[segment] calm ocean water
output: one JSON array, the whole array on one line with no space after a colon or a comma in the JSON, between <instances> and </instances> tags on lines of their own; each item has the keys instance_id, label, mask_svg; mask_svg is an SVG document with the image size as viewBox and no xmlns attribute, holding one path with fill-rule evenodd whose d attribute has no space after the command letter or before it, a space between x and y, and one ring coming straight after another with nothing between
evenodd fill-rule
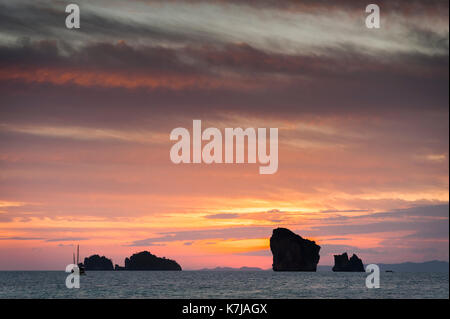
<instances>
[{"instance_id":1,"label":"calm ocean water","mask_svg":"<svg viewBox=\"0 0 450 319\"><path fill-rule=\"evenodd\" d=\"M0 276L0 298L227 298L368 298L449 298L449 273L381 273L379 289L366 289L365 284L366 273L339 273L327 272L305 273L300 272L286 273L267 271L184 271L180 272L160 271L112 272L100 271L96 272L92 271L81 277L80 289L69 289L64 285L67 273L55 271L1 271Z\"/></svg>"}]
</instances>

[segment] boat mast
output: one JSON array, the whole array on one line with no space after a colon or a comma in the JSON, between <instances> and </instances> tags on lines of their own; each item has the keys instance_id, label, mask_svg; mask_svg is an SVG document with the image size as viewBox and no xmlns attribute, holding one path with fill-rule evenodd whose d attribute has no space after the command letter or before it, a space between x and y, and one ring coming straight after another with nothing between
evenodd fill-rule
<instances>
[{"instance_id":1,"label":"boat mast","mask_svg":"<svg viewBox=\"0 0 450 319\"><path fill-rule=\"evenodd\" d=\"M77 245L77 266L79 263L79 245Z\"/></svg>"}]
</instances>

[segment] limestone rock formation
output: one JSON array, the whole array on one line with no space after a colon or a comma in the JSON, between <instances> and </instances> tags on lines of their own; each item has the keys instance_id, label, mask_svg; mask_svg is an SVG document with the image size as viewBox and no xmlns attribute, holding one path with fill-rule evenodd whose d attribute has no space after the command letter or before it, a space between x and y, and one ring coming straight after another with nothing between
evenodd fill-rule
<instances>
[{"instance_id":1,"label":"limestone rock formation","mask_svg":"<svg viewBox=\"0 0 450 319\"><path fill-rule=\"evenodd\" d=\"M147 251L143 251L138 253L134 254L129 258L125 258L125 270L172 270L179 271L183 269L181 267L176 261L164 258L160 258L154 255Z\"/></svg>"},{"instance_id":2,"label":"limestone rock formation","mask_svg":"<svg viewBox=\"0 0 450 319\"><path fill-rule=\"evenodd\" d=\"M346 252L340 255L334 255L335 264L333 268L331 269L335 272L365 272L364 266L362 260L358 258L356 254L353 254L351 258L349 259L347 254Z\"/></svg>"},{"instance_id":3,"label":"limestone rock formation","mask_svg":"<svg viewBox=\"0 0 450 319\"><path fill-rule=\"evenodd\" d=\"M84 266L86 271L105 270L113 270L113 265L112 261L104 256L100 256L96 254L91 256L84 259Z\"/></svg>"},{"instance_id":4,"label":"limestone rock formation","mask_svg":"<svg viewBox=\"0 0 450 319\"><path fill-rule=\"evenodd\" d=\"M315 271L320 258L319 252L321 247L311 240L305 239L286 228L278 228L273 230L273 233L270 239L270 246L273 256L273 271Z\"/></svg>"}]
</instances>

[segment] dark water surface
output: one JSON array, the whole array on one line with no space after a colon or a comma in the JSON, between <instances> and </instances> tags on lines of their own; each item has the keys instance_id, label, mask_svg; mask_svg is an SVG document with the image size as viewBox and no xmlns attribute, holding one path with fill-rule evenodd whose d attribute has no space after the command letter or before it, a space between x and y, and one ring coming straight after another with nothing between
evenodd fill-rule
<instances>
[{"instance_id":1,"label":"dark water surface","mask_svg":"<svg viewBox=\"0 0 450 319\"><path fill-rule=\"evenodd\" d=\"M79 289L68 289L65 284L67 273L60 271L0 271L0 298L224 298L228 299L235 298L449 298L449 273L381 273L379 289L368 289L365 285L366 273L344 273L322 272L310 273L294 272L290 273L266 271L183 271L179 272L161 271L92 271L81 277Z\"/></svg>"}]
</instances>

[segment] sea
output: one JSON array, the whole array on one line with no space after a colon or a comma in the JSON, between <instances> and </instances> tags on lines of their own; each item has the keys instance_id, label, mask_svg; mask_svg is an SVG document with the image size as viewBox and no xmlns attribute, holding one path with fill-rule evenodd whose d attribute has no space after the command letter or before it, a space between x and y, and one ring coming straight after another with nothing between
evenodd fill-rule
<instances>
[{"instance_id":1,"label":"sea","mask_svg":"<svg viewBox=\"0 0 450 319\"><path fill-rule=\"evenodd\" d=\"M0 271L0 298L42 298L46 299L61 298L121 298L159 298L170 299L174 298L189 299L211 298L228 299L253 298L273 299L326 298L341 299L382 298L386 299L405 298L449 298L449 273L417 273L397 272L380 274L380 288L366 288L366 273L336 273L328 271L318 272L229 271L91 271L80 277L80 288L66 288L66 278L69 274L62 271Z\"/></svg>"}]
</instances>

